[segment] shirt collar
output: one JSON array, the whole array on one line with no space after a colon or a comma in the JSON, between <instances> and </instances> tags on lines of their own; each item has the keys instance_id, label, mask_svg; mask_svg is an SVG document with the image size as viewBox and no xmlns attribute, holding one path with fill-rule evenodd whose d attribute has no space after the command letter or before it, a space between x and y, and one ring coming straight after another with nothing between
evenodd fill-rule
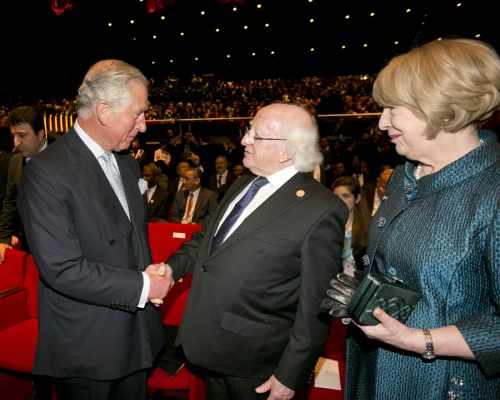
<instances>
[{"instance_id":1,"label":"shirt collar","mask_svg":"<svg viewBox=\"0 0 500 400\"><path fill-rule=\"evenodd\" d=\"M73 126L73 127L80 138L92 153L96 159L100 159L98 158L103 155L106 151L82 129L78 123L78 119Z\"/></svg>"},{"instance_id":2,"label":"shirt collar","mask_svg":"<svg viewBox=\"0 0 500 400\"><path fill-rule=\"evenodd\" d=\"M267 178L269 182L275 189L279 189L282 186L295 175L299 172L298 171L293 165L291 165L276 172L268 176L267 177Z\"/></svg>"}]
</instances>

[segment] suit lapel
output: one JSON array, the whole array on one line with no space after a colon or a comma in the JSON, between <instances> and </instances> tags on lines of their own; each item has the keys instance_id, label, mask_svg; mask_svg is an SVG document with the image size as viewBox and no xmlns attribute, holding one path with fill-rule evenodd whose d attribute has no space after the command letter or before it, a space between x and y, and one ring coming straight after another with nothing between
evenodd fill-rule
<instances>
[{"instance_id":1,"label":"suit lapel","mask_svg":"<svg viewBox=\"0 0 500 400\"><path fill-rule=\"evenodd\" d=\"M308 188L312 179L308 180L304 174L299 173L294 176L286 183L281 187L244 220L242 224L236 229L230 237L215 250L213 254L228 248L240 241L256 230L270 224L294 207L305 200L309 197Z\"/></svg>"},{"instance_id":2,"label":"suit lapel","mask_svg":"<svg viewBox=\"0 0 500 400\"><path fill-rule=\"evenodd\" d=\"M197 220L198 217L200 213L200 209L201 209L203 204L205 201L205 193L203 188L201 188L194 208L192 216L192 220Z\"/></svg>"},{"instance_id":3,"label":"suit lapel","mask_svg":"<svg viewBox=\"0 0 500 400\"><path fill-rule=\"evenodd\" d=\"M241 177L231 186L226 194L222 199L217 209L217 215L215 220L213 224L209 229L209 239L208 248L211 249L212 247L212 241L218 226L228 206L247 185L247 184L256 177L253 175L246 175Z\"/></svg>"},{"instance_id":4,"label":"suit lapel","mask_svg":"<svg viewBox=\"0 0 500 400\"><path fill-rule=\"evenodd\" d=\"M131 157L127 155L116 155L116 157L119 169L126 198L129 210L130 218L130 222L138 221L144 217L144 206L143 199L140 193L138 185L138 177L133 174L124 157Z\"/></svg>"}]
</instances>

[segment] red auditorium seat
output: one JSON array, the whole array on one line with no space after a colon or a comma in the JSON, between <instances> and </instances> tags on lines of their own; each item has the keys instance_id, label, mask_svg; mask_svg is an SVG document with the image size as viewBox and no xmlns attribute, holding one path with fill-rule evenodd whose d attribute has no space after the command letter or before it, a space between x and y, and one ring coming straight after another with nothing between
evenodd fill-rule
<instances>
[{"instance_id":1,"label":"red auditorium seat","mask_svg":"<svg viewBox=\"0 0 500 400\"><path fill-rule=\"evenodd\" d=\"M188 400L205 400L205 389L203 381L189 370L187 366L183 366L176 374L170 375L160 368L156 368L153 373L148 382L148 389L151 394L159 392L165 396L180 395L186 396ZM181 322L191 283L191 278L188 277L181 282L178 282L169 293L162 306L163 322L166 325L172 325L179 326Z\"/></svg>"},{"instance_id":2,"label":"red auditorium seat","mask_svg":"<svg viewBox=\"0 0 500 400\"><path fill-rule=\"evenodd\" d=\"M38 332L38 302L38 273L31 256L15 250L8 250L5 262L1 267L9 267L15 270L9 279L14 286L4 289L4 294L8 291L6 295L0 297L0 313L1 317L0 336L0 368L13 371L31 373L33 363ZM23 269L22 280L20 286L18 279L18 269Z\"/></svg>"},{"instance_id":3,"label":"red auditorium seat","mask_svg":"<svg viewBox=\"0 0 500 400\"><path fill-rule=\"evenodd\" d=\"M162 223L148 223L149 242L152 254L153 262L161 262L166 260L179 249L184 242L191 239L192 235L197 232L201 231L201 225L195 224L184 224Z\"/></svg>"},{"instance_id":4,"label":"red auditorium seat","mask_svg":"<svg viewBox=\"0 0 500 400\"><path fill-rule=\"evenodd\" d=\"M186 397L190 400L205 400L205 390L203 381L189 370L187 366L183 366L176 374L170 375L160 368L156 368L148 381L148 390L150 394L159 393L166 396L181 396ZM154 263L167 260L185 241L190 239L194 233L201 230L201 226L196 224L149 223L149 240ZM191 285L191 277L188 276L174 286L167 296L161 307L164 324L178 326L180 325Z\"/></svg>"}]
</instances>

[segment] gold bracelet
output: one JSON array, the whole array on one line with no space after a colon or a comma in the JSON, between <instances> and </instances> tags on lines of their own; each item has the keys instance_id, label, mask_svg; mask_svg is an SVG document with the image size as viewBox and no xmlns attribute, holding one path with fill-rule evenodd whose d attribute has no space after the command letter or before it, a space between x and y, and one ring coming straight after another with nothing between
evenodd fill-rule
<instances>
[{"instance_id":1,"label":"gold bracelet","mask_svg":"<svg viewBox=\"0 0 500 400\"><path fill-rule=\"evenodd\" d=\"M425 328L422 331L424 335L425 339L425 348L423 353L422 354L422 358L426 360L434 360L436 357L434 350L434 346L432 337L430 332L429 329Z\"/></svg>"}]
</instances>

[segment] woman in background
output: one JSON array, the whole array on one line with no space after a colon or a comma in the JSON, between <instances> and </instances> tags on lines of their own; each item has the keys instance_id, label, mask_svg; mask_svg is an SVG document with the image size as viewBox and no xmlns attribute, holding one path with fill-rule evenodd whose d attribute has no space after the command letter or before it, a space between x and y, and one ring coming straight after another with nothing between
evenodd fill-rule
<instances>
[{"instance_id":1,"label":"woman in background","mask_svg":"<svg viewBox=\"0 0 500 400\"><path fill-rule=\"evenodd\" d=\"M336 179L331 186L331 190L344 202L347 207L349 212L347 221L345 227L345 237L342 257L343 261L343 272L350 276L354 276L355 271L363 268L362 258L366 254L367 244L367 235L370 216L367 210L360 206L361 196L361 188L356 178L349 176L344 176Z\"/></svg>"}]
</instances>

